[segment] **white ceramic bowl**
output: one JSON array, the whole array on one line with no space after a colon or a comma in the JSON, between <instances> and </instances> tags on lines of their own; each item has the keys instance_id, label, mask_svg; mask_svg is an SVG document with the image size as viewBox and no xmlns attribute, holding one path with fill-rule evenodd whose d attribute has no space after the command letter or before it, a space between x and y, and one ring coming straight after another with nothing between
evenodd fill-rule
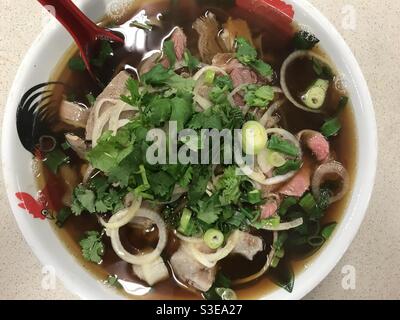
<instances>
[{"instance_id":1,"label":"white ceramic bowl","mask_svg":"<svg viewBox=\"0 0 400 320\"><path fill-rule=\"evenodd\" d=\"M8 98L3 125L2 152L2 163L5 183L11 207L20 229L26 240L43 265L53 266L58 277L70 291L85 299L115 299L122 298L113 291L108 289L83 268L67 250L54 233L49 224L27 215L25 211L17 206L16 192L23 191L32 194L37 194L31 168L31 155L21 146L16 129L16 108L23 93L36 84L47 81L57 63L72 43L71 37L54 20L45 29L31 47L20 67ZM357 232L365 214L373 187L377 161L377 135L374 111L367 85L359 66L351 51L334 27L321 13L305 0L286 0L295 8L295 20L299 23L308 26L321 41L321 46L329 55L346 80L356 120L358 143L358 152L356 176L351 198L341 221L331 240L324 246L321 253L309 264L308 268L297 276L293 292L289 293L282 289L277 290L263 297L265 299L300 299L322 281L338 262L349 246ZM85 1L75 1L93 20L100 20L112 0Z\"/></svg>"}]
</instances>

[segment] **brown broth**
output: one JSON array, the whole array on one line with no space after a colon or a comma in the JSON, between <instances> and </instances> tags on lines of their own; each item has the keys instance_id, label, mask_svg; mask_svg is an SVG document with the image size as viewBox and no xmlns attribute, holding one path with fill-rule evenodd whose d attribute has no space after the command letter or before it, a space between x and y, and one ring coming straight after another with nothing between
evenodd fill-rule
<instances>
[{"instance_id":1,"label":"brown broth","mask_svg":"<svg viewBox=\"0 0 400 320\"><path fill-rule=\"evenodd\" d=\"M222 23L228 18L227 11L217 5L217 1L207 1L215 5L199 7L196 1L181 1L179 12L175 11L164 15L165 27L146 34L145 47L132 53L124 49L114 48L115 55L106 65L102 78L109 79L124 67L134 74L135 68L147 52L160 49L160 44L176 25L182 26L188 37L188 46L193 54L198 54L197 46L198 36L191 26L194 20L208 10L212 10ZM127 262L121 260L113 251L108 237L104 237L106 249L102 265L96 265L86 261L82 258L79 241L87 230L102 230L95 216L83 215L71 217L62 228L54 227L56 233L81 265L95 275L98 279L105 280L107 276L116 274L120 279L146 285L133 274L131 267ZM353 183L357 148L355 132L355 121L349 105L341 115L342 129L341 134L331 140L331 148L335 151L337 158L347 168ZM98 95L99 89L94 86L87 73L71 72L67 65L70 58L77 55L77 48L73 46L59 63L52 78L70 84L77 100L83 102L86 94L92 92ZM324 116L305 112L294 107L290 103L286 103L281 110L282 124L292 132L297 132L303 129L319 130L324 120ZM265 263L265 259L268 249L256 255L252 262L238 256L227 257L221 264L222 269L226 275L235 278L245 277L257 272ZM137 299L199 299L202 295L190 291L179 285L171 278L155 285L149 294L143 297L127 295L127 297ZM299 61L289 68L288 86L296 92L303 92L315 78L311 63ZM167 11L169 2L161 0L136 1L134 6L116 24L125 24L117 29L126 35L133 32L126 22L143 9L150 15ZM128 251L135 253L135 250L154 246L157 238L157 232L153 231L144 235L126 226L121 229L121 239ZM240 299L257 299L278 288L266 275L256 281L234 289ZM269 41L264 41L263 46L268 58L275 70L279 70L282 63L292 49L289 45L270 41L270 37L266 37ZM323 222L340 221L351 194L350 192L345 198L329 207ZM300 259L291 254L287 257L293 265L295 274L300 273L310 261L319 255L316 253L311 257ZM331 88L326 104L329 111L336 105L341 95ZM165 256L168 257L176 250L177 242L171 233ZM272 242L271 233L261 233L267 249ZM268 31L268 27L251 26L255 35ZM67 127L57 124L57 131L74 130ZM55 92L60 100L65 92ZM77 160L75 164L78 173L81 163ZM105 19L102 24L110 24L109 20Z\"/></svg>"}]
</instances>

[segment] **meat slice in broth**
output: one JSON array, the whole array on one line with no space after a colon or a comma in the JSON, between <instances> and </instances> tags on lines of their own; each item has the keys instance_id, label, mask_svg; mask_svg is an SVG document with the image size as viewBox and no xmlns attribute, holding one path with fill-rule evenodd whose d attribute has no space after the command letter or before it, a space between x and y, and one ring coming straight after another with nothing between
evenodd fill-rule
<instances>
[{"instance_id":1,"label":"meat slice in broth","mask_svg":"<svg viewBox=\"0 0 400 320\"><path fill-rule=\"evenodd\" d=\"M181 247L180 249L173 254L170 261L173 270L176 276L183 282L203 292L205 292L209 290L214 282L216 274L216 267L210 268L205 267L201 264Z\"/></svg>"}]
</instances>

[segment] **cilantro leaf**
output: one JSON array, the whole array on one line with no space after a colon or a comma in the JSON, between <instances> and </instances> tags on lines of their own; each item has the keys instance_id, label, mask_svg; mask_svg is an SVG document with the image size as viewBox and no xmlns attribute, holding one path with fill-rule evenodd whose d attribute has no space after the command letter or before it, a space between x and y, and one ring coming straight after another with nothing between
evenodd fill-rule
<instances>
[{"instance_id":1,"label":"cilantro leaf","mask_svg":"<svg viewBox=\"0 0 400 320\"><path fill-rule=\"evenodd\" d=\"M161 64L156 64L150 71L143 75L141 80L146 84L149 85L156 86L160 86L165 85L166 82L171 78L171 74L168 69L164 68Z\"/></svg>"},{"instance_id":2,"label":"cilantro leaf","mask_svg":"<svg viewBox=\"0 0 400 320\"><path fill-rule=\"evenodd\" d=\"M255 48L244 38L240 37L236 39L237 48L237 52L236 56L240 62L246 65L248 65L253 62L256 61L257 57L257 52Z\"/></svg>"},{"instance_id":3,"label":"cilantro leaf","mask_svg":"<svg viewBox=\"0 0 400 320\"><path fill-rule=\"evenodd\" d=\"M85 238L80 241L79 244L80 244L83 256L86 260L99 264L102 262L102 258L104 254L104 249L105 251L104 245L101 239L103 237L102 236L99 232L95 231L89 231L85 233Z\"/></svg>"},{"instance_id":4,"label":"cilantro leaf","mask_svg":"<svg viewBox=\"0 0 400 320\"><path fill-rule=\"evenodd\" d=\"M263 78L267 78L273 75L273 71L272 67L268 64L261 60L257 60L250 64L250 66L258 72Z\"/></svg>"},{"instance_id":5,"label":"cilantro leaf","mask_svg":"<svg viewBox=\"0 0 400 320\"><path fill-rule=\"evenodd\" d=\"M174 177L163 171L158 171L160 172L150 173L148 174L148 178L151 188L152 191L155 196L162 199L169 199L172 193L176 181Z\"/></svg>"},{"instance_id":6,"label":"cilantro leaf","mask_svg":"<svg viewBox=\"0 0 400 320\"><path fill-rule=\"evenodd\" d=\"M177 126L178 132L182 130L187 122L191 117L193 112L193 105L191 95L188 100L180 97L174 97L171 101L172 108L171 115L169 120L171 121L175 121L177 122Z\"/></svg>"},{"instance_id":7,"label":"cilantro leaf","mask_svg":"<svg viewBox=\"0 0 400 320\"><path fill-rule=\"evenodd\" d=\"M80 185L74 189L73 193L71 210L75 215L79 215L83 212L96 213L105 213L109 212L114 213L123 208L123 200L127 193L127 191L123 189L118 189L110 184L105 177L97 176L92 179L87 187Z\"/></svg>"},{"instance_id":8,"label":"cilantro leaf","mask_svg":"<svg viewBox=\"0 0 400 320\"><path fill-rule=\"evenodd\" d=\"M80 185L74 189L73 194L73 198L71 208L72 212L76 215L80 215L83 211L87 211L93 213L95 212L95 194L92 190L86 189L84 186Z\"/></svg>"},{"instance_id":9,"label":"cilantro leaf","mask_svg":"<svg viewBox=\"0 0 400 320\"><path fill-rule=\"evenodd\" d=\"M210 179L212 174L209 166L200 165L196 165L194 166L193 167L193 176L192 181L189 186L188 197L188 198L191 203L195 203L196 201L200 200L205 193L208 182Z\"/></svg>"},{"instance_id":10,"label":"cilantro leaf","mask_svg":"<svg viewBox=\"0 0 400 320\"><path fill-rule=\"evenodd\" d=\"M175 53L174 44L172 40L168 40L164 42L163 49L163 53L166 55L169 62L170 67L172 67L175 65L176 61L176 57Z\"/></svg>"},{"instance_id":11,"label":"cilantro leaf","mask_svg":"<svg viewBox=\"0 0 400 320\"><path fill-rule=\"evenodd\" d=\"M220 214L222 213L222 209L220 204L218 200L218 195L216 195L204 200L199 200L196 207L194 207L194 210L197 214L197 218L205 223L210 225L211 224L215 223L219 218Z\"/></svg>"},{"instance_id":12,"label":"cilantro leaf","mask_svg":"<svg viewBox=\"0 0 400 320\"><path fill-rule=\"evenodd\" d=\"M218 181L217 186L216 186L220 196L219 197L220 202L223 206L231 204L236 204L239 200L241 193L240 189L240 185L243 179L243 176L237 174L235 165L230 167L226 168L223 175Z\"/></svg>"},{"instance_id":13,"label":"cilantro leaf","mask_svg":"<svg viewBox=\"0 0 400 320\"><path fill-rule=\"evenodd\" d=\"M141 96L139 92L139 82L130 77L127 81L126 84L126 88L129 90L130 96L121 95L121 100L128 104L132 105L133 106L137 106L139 105Z\"/></svg>"},{"instance_id":14,"label":"cilantro leaf","mask_svg":"<svg viewBox=\"0 0 400 320\"><path fill-rule=\"evenodd\" d=\"M271 66L263 61L257 58L257 52L255 48L243 37L236 38L237 50L236 56L239 61L243 64L251 67L258 72L261 76L265 78L270 77L273 73Z\"/></svg>"},{"instance_id":15,"label":"cilantro leaf","mask_svg":"<svg viewBox=\"0 0 400 320\"><path fill-rule=\"evenodd\" d=\"M263 86L251 85L246 88L245 100L247 105L250 106L263 108L267 107L270 102L273 101L275 93L274 92L273 88L270 86Z\"/></svg>"},{"instance_id":16,"label":"cilantro leaf","mask_svg":"<svg viewBox=\"0 0 400 320\"><path fill-rule=\"evenodd\" d=\"M185 172L183 176L179 179L178 184L183 188L185 188L189 186L189 185L192 180L193 173L193 169L190 165L187 170Z\"/></svg>"},{"instance_id":17,"label":"cilantro leaf","mask_svg":"<svg viewBox=\"0 0 400 320\"><path fill-rule=\"evenodd\" d=\"M144 114L146 119L149 123L151 125L156 127L160 127L163 124L170 119L171 113L171 102L170 100L165 98L161 98L160 96L156 96L145 109Z\"/></svg>"}]
</instances>

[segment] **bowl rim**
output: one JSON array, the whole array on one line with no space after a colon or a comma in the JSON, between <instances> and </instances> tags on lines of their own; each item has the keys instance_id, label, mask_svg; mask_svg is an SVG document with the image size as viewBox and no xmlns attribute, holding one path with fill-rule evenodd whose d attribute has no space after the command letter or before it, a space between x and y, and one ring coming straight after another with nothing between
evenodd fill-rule
<instances>
[{"instance_id":1,"label":"bowl rim","mask_svg":"<svg viewBox=\"0 0 400 320\"><path fill-rule=\"evenodd\" d=\"M354 239L365 216L373 190L377 166L378 149L376 120L372 101L366 81L355 57L341 35L322 13L306 0L285 0L289 3L313 17L314 22L334 41L337 48L341 53L357 86L356 91L357 97L361 104L364 130L361 132L363 136L369 143L369 148L363 151L363 157L369 160L366 166L367 171L362 173L362 183L360 168L356 169L353 191L358 190L357 194L353 192L351 199L353 205L351 211L348 204L342 219L347 215L351 215L351 219L339 234L336 230L331 240L324 247L311 264L318 262L318 267L317 275L311 275L309 271L315 267L303 271L298 275L295 287L291 294L281 289L270 292L259 299L300 299L310 292L327 276L340 260ZM43 50L42 44L45 38L49 37L62 27L51 21L41 32L28 51L19 67L8 96L3 119L1 148L2 154L2 166L5 188L12 211L25 240L41 263L43 265L53 265L62 270L63 266L61 262L57 260L56 255L46 251L38 236L20 215L15 212L19 210L14 204L14 190L18 190L18 184L13 173L7 170L7 164L12 163L13 157L9 151L12 147L7 142L11 136L16 133L14 120L18 89L27 73L27 66L33 63L37 53ZM95 299L97 295L73 280L74 275L64 272L56 274L67 289L84 299ZM360 146L359 128L357 128L358 146L358 156L357 164L361 155ZM84 0L76 1L79 7L86 4Z\"/></svg>"}]
</instances>

